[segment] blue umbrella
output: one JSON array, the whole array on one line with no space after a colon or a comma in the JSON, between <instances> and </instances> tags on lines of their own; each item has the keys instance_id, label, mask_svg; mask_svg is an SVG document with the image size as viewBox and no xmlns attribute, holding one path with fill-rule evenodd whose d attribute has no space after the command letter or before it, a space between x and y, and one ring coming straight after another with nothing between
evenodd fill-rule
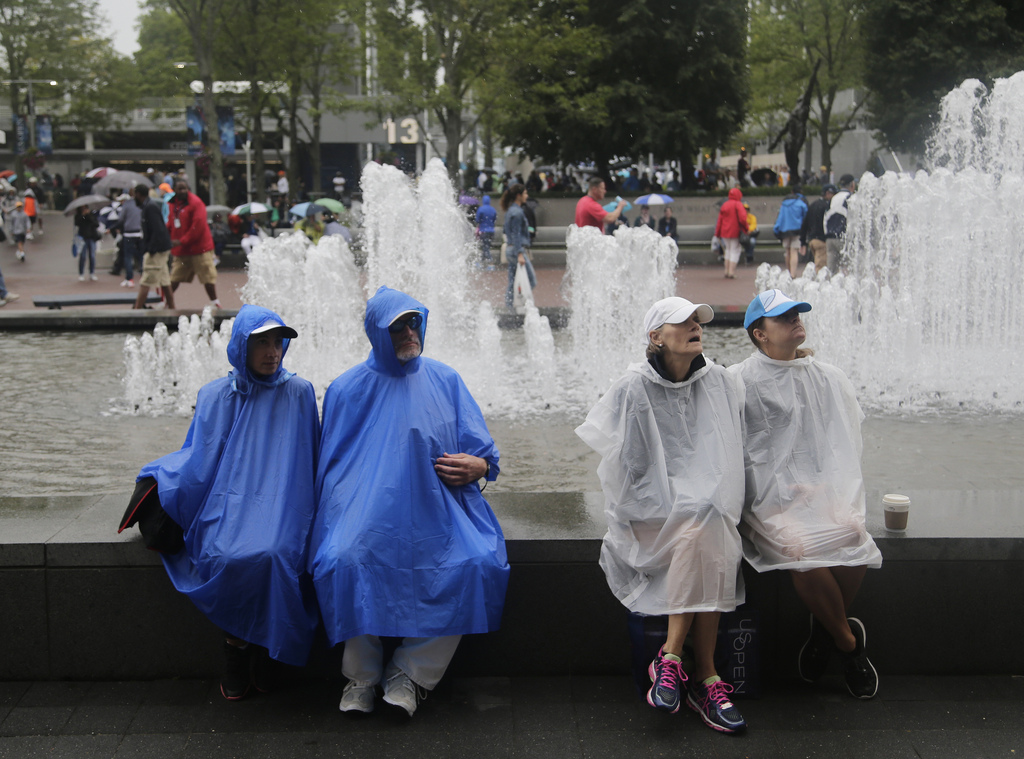
<instances>
[{"instance_id":1,"label":"blue umbrella","mask_svg":"<svg viewBox=\"0 0 1024 759\"><path fill-rule=\"evenodd\" d=\"M311 202L303 202L294 206L289 209L289 213L301 217L305 217L309 212L310 205L313 205L316 213L322 213L328 210L321 206Z\"/></svg>"},{"instance_id":2,"label":"blue umbrella","mask_svg":"<svg viewBox=\"0 0 1024 759\"><path fill-rule=\"evenodd\" d=\"M674 199L667 195L655 193L639 197L635 201L637 205L645 205L649 206L654 205L665 205L673 203Z\"/></svg>"}]
</instances>

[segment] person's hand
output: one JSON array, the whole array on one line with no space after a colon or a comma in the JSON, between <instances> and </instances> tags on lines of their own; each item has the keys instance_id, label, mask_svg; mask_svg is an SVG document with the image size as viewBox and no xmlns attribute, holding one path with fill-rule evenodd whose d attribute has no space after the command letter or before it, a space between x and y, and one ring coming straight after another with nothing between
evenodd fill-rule
<instances>
[{"instance_id":1,"label":"person's hand","mask_svg":"<svg viewBox=\"0 0 1024 759\"><path fill-rule=\"evenodd\" d=\"M440 479L449 486L458 487L480 479L486 475L489 467L487 462L482 458L463 453L449 454L445 452L442 456L437 459L434 467Z\"/></svg>"},{"instance_id":2,"label":"person's hand","mask_svg":"<svg viewBox=\"0 0 1024 759\"><path fill-rule=\"evenodd\" d=\"M518 264L523 265L525 265L525 259L524 255L521 253L519 254L518 255Z\"/></svg>"},{"instance_id":3,"label":"person's hand","mask_svg":"<svg viewBox=\"0 0 1024 759\"><path fill-rule=\"evenodd\" d=\"M171 243L172 247L176 247L180 246L181 242L181 240L172 240Z\"/></svg>"}]
</instances>

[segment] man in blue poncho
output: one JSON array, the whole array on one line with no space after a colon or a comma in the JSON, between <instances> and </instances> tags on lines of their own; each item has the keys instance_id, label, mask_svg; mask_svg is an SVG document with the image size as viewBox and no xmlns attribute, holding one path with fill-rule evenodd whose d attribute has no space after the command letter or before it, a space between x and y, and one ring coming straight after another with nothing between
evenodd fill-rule
<instances>
[{"instance_id":1,"label":"man in blue poncho","mask_svg":"<svg viewBox=\"0 0 1024 759\"><path fill-rule=\"evenodd\" d=\"M340 711L372 712L376 685L384 681L384 702L403 708L411 717L420 701L440 681L463 634L488 632L499 628L509 570L502 531L477 482L496 479L499 454L480 411L459 375L447 365L421 356L428 312L420 302L400 292L382 286L368 302L364 325L372 346L369 358L334 381L325 394L320 462L317 473L318 508L311 546L311 568L326 631L332 645L345 641L342 672L349 679L340 703ZM380 636L404 638L386 668Z\"/></svg>"},{"instance_id":2,"label":"man in blue poncho","mask_svg":"<svg viewBox=\"0 0 1024 759\"><path fill-rule=\"evenodd\" d=\"M182 449L143 466L138 479L154 478L160 505L184 531L184 550L161 555L171 581L214 623L225 631L226 673L221 682L221 692L229 701L244 698L251 685L265 690L265 656L299 667L306 663L317 621L315 598L306 568L308 540L315 509L315 476L320 429L314 390L309 382L284 369L281 362L295 333L274 311L246 304L235 319L227 352L233 369L228 376L207 384L199 391L194 417Z\"/></svg>"}]
</instances>

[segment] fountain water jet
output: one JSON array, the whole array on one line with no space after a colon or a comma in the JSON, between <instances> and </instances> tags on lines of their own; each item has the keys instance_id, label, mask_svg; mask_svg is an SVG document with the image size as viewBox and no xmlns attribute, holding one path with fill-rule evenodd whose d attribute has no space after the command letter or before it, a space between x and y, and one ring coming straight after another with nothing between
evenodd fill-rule
<instances>
[{"instance_id":1,"label":"fountain water jet","mask_svg":"<svg viewBox=\"0 0 1024 759\"><path fill-rule=\"evenodd\" d=\"M482 296L472 265L476 252L471 229L455 202L455 193L442 163L434 160L415 184L397 168L370 163L364 170L364 247L367 253L365 289L351 251L339 237L325 238L315 248L299 233L264 240L250 255L249 280L242 292L243 302L261 304L276 311L301 334L289 350L287 366L311 381L320 397L331 380L368 355L362 323L365 301L381 283L410 293L431 310L425 353L456 368L489 416L515 418L585 410L627 365L642 355L643 338L638 327L650 303L674 292L675 244L647 229L620 229L614 237L602 236L597 229L571 230L567 253L573 314L571 355L559 356L548 320L529 299L524 309L523 350L507 346L492 306ZM214 332L208 316L185 323L181 334L167 335L165 330L126 341L126 382L133 412L189 414L198 387L228 370L225 351L231 323Z\"/></svg>"},{"instance_id":2,"label":"fountain water jet","mask_svg":"<svg viewBox=\"0 0 1024 759\"><path fill-rule=\"evenodd\" d=\"M991 93L977 80L966 81L942 100L941 121L928 147L932 173L865 175L850 202L846 249L851 264L845 274L813 273L813 266L795 280L776 268L762 265L757 276L757 289L777 288L816 307L809 322L809 340L820 358L840 366L853 380L863 406L885 411L958 410L1020 413L1024 408L1024 369L1017 332L1024 320L1024 217L1019 200L1024 189L1024 72L996 81Z\"/></svg>"}]
</instances>

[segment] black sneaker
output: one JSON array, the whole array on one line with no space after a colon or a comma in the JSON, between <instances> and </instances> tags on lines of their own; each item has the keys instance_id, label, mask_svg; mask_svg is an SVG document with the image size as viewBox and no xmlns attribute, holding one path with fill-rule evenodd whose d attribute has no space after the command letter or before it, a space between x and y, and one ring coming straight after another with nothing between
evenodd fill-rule
<instances>
[{"instance_id":1,"label":"black sneaker","mask_svg":"<svg viewBox=\"0 0 1024 759\"><path fill-rule=\"evenodd\" d=\"M856 640L856 646L853 652L843 653L844 663L844 671L847 688L854 697L862 699L871 699L877 694L879 683L877 672L865 653L866 643L866 631L860 619L850 617L847 621Z\"/></svg>"},{"instance_id":2,"label":"black sneaker","mask_svg":"<svg viewBox=\"0 0 1024 759\"><path fill-rule=\"evenodd\" d=\"M268 650L261 646L254 646L250 643L250 649L254 649L251 655L251 682L253 687L261 693L268 693L274 689L276 682L276 663L270 658Z\"/></svg>"},{"instance_id":3,"label":"black sneaker","mask_svg":"<svg viewBox=\"0 0 1024 759\"><path fill-rule=\"evenodd\" d=\"M250 663L251 653L251 647L240 648L225 641L224 645L225 661L225 672L221 679L220 688L222 694L227 700L242 700L248 693L251 681Z\"/></svg>"},{"instance_id":4,"label":"black sneaker","mask_svg":"<svg viewBox=\"0 0 1024 759\"><path fill-rule=\"evenodd\" d=\"M825 672L835 646L834 642L831 636L819 621L811 613L810 617L811 623L809 636L798 654L798 669L799 675L805 682L816 682Z\"/></svg>"},{"instance_id":5,"label":"black sneaker","mask_svg":"<svg viewBox=\"0 0 1024 759\"><path fill-rule=\"evenodd\" d=\"M742 730L746 727L746 723L740 712L728 698L728 694L732 692L733 688L716 676L710 683L691 681L688 689L687 702L690 707L699 714L706 725L720 732L732 733Z\"/></svg>"}]
</instances>

